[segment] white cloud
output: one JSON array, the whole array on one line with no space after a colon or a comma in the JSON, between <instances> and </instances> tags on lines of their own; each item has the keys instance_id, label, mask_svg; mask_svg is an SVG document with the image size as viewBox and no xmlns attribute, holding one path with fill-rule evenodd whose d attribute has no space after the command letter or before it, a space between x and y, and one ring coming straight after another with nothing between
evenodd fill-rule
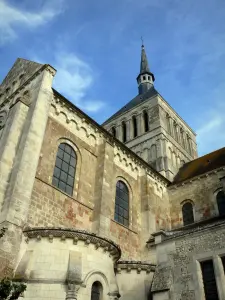
<instances>
[{"instance_id":1,"label":"white cloud","mask_svg":"<svg viewBox=\"0 0 225 300\"><path fill-rule=\"evenodd\" d=\"M90 66L85 62L80 59L74 54L60 51L55 53L54 62L55 60L54 66L57 70L57 72L54 83L54 87L61 93L66 96L76 105L82 109L91 112L97 112L103 108L104 104L102 101L96 100L92 100L88 99L87 93L92 86L94 81L94 75L92 70Z\"/></svg>"},{"instance_id":2,"label":"white cloud","mask_svg":"<svg viewBox=\"0 0 225 300\"><path fill-rule=\"evenodd\" d=\"M62 0L51 0L45 1L41 11L34 12L30 12L25 10L22 10L16 7L11 5L4 0L0 0L0 45L2 45L13 40L17 37L16 30L16 26L20 25L26 27L28 27L32 29L44 24L52 19L63 11Z\"/></svg>"},{"instance_id":3,"label":"white cloud","mask_svg":"<svg viewBox=\"0 0 225 300\"><path fill-rule=\"evenodd\" d=\"M201 115L201 122L200 120L201 125L199 127L197 131L197 140L199 148L199 154L200 156L207 153L215 150L219 148L224 147L225 135L225 121L224 114L225 106L222 101L221 103L214 103L214 105L213 109L209 110Z\"/></svg>"}]
</instances>

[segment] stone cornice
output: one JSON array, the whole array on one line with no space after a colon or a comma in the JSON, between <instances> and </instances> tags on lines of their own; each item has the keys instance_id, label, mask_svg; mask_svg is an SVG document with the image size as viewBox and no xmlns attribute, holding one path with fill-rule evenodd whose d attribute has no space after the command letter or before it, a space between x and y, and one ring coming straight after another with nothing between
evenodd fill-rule
<instances>
[{"instance_id":1,"label":"stone cornice","mask_svg":"<svg viewBox=\"0 0 225 300\"><path fill-rule=\"evenodd\" d=\"M225 217L223 216L218 216L216 217L215 217L203 220L186 226L181 227L177 229L171 230L170 231L162 230L159 231L151 234L152 238L151 236L147 243L150 247L163 242L173 239L175 239L189 235L193 235L204 231L211 231L214 229L224 228L225 226ZM159 237L158 241L156 244L156 238Z\"/></svg>"},{"instance_id":2,"label":"stone cornice","mask_svg":"<svg viewBox=\"0 0 225 300\"><path fill-rule=\"evenodd\" d=\"M40 227L38 228L28 228L23 231L25 237L27 242L31 239L35 239L40 240L43 238L48 238L49 242L53 242L55 238L59 238L63 241L67 239L72 239L74 244L76 244L80 241L83 241L87 246L93 243L96 249L103 248L105 252L108 252L112 256L114 261L118 261L121 255L121 250L119 246L115 243L109 239L101 237L93 233L89 232L85 230L71 229L53 227L49 228Z\"/></svg>"},{"instance_id":3,"label":"stone cornice","mask_svg":"<svg viewBox=\"0 0 225 300\"><path fill-rule=\"evenodd\" d=\"M140 261L118 261L115 268L117 273L119 273L120 274L122 270L126 270L127 273L131 272L131 270L136 270L138 274L142 271L146 271L146 273L154 272L156 266L153 264L148 263Z\"/></svg>"}]
</instances>

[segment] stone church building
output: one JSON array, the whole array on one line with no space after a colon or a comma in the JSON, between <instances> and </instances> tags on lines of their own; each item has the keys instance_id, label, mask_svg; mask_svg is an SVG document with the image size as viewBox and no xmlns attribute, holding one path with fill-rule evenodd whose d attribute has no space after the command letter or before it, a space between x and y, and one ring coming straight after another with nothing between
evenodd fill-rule
<instances>
[{"instance_id":1,"label":"stone church building","mask_svg":"<svg viewBox=\"0 0 225 300\"><path fill-rule=\"evenodd\" d=\"M28 300L58 299L63 300L138 300L225 300L225 147L201 157L197 155L196 134L166 101L154 87L155 78L149 67L144 46L142 46L140 72L137 77L138 95L102 124L98 124L52 87L52 82L57 70L47 64L41 64L18 58L0 86L0 228L7 228L5 235L0 240L0 276L12 276L15 281L27 282L27 289L21 299Z\"/></svg>"}]
</instances>

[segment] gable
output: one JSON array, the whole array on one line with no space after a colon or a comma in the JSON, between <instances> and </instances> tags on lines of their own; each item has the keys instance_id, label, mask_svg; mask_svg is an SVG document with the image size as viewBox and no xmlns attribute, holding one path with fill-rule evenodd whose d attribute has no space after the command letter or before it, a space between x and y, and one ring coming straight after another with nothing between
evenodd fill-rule
<instances>
[{"instance_id":1,"label":"gable","mask_svg":"<svg viewBox=\"0 0 225 300\"><path fill-rule=\"evenodd\" d=\"M18 58L10 70L5 78L2 82L1 87L3 89L8 86L15 81L17 81L20 79L21 75L23 75L22 80L24 82L34 74L34 73L43 65L38 63L24 59L20 58Z\"/></svg>"}]
</instances>

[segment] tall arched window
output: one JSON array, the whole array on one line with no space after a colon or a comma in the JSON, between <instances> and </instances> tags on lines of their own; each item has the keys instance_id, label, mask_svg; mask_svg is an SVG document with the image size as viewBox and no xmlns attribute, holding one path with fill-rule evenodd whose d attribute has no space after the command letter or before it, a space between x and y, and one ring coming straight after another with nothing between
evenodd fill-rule
<instances>
[{"instance_id":1,"label":"tall arched window","mask_svg":"<svg viewBox=\"0 0 225 300\"><path fill-rule=\"evenodd\" d=\"M115 208L115 212L114 217L115 221L116 221L126 226L130 225L129 224L129 192L127 187L125 183L121 181L118 181L116 185L116 191Z\"/></svg>"},{"instance_id":2,"label":"tall arched window","mask_svg":"<svg viewBox=\"0 0 225 300\"><path fill-rule=\"evenodd\" d=\"M137 137L137 121L136 116L134 116L132 117L133 131L133 137Z\"/></svg>"},{"instance_id":3,"label":"tall arched window","mask_svg":"<svg viewBox=\"0 0 225 300\"><path fill-rule=\"evenodd\" d=\"M77 161L75 152L71 146L65 143L61 143L58 148L53 176L52 183L56 187L70 195L72 195L73 191L75 175L76 161Z\"/></svg>"},{"instance_id":4,"label":"tall arched window","mask_svg":"<svg viewBox=\"0 0 225 300\"><path fill-rule=\"evenodd\" d=\"M122 141L125 142L126 142L127 138L127 131L126 124L123 120L122 125Z\"/></svg>"},{"instance_id":5,"label":"tall arched window","mask_svg":"<svg viewBox=\"0 0 225 300\"><path fill-rule=\"evenodd\" d=\"M112 127L112 134L115 138L116 136L116 131L115 127Z\"/></svg>"},{"instance_id":6,"label":"tall arched window","mask_svg":"<svg viewBox=\"0 0 225 300\"><path fill-rule=\"evenodd\" d=\"M144 130L146 133L149 129L149 122L148 115L147 111L144 111L143 114L143 120L144 126Z\"/></svg>"},{"instance_id":7,"label":"tall arched window","mask_svg":"<svg viewBox=\"0 0 225 300\"><path fill-rule=\"evenodd\" d=\"M192 203L188 202L186 203L182 206L183 223L184 225L188 225L194 223L194 220L193 207Z\"/></svg>"},{"instance_id":8,"label":"tall arched window","mask_svg":"<svg viewBox=\"0 0 225 300\"><path fill-rule=\"evenodd\" d=\"M102 286L100 282L97 281L93 283L91 291L91 300L101 300Z\"/></svg>"},{"instance_id":9,"label":"tall arched window","mask_svg":"<svg viewBox=\"0 0 225 300\"><path fill-rule=\"evenodd\" d=\"M223 216L221 215L225 215L225 195L224 191L219 191L216 197L217 203L219 214L219 215Z\"/></svg>"}]
</instances>

